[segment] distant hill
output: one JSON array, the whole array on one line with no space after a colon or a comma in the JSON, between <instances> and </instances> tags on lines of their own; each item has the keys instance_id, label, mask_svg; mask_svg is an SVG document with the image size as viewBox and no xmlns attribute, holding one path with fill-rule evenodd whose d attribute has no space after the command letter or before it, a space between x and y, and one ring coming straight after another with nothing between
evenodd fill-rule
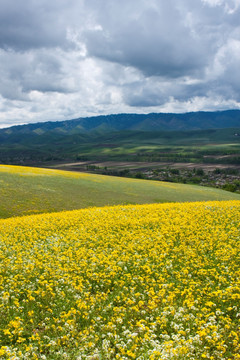
<instances>
[{"instance_id":1,"label":"distant hill","mask_svg":"<svg viewBox=\"0 0 240 360\"><path fill-rule=\"evenodd\" d=\"M34 165L51 161L86 160L106 160L112 158L127 161L162 161L162 152L167 150L160 147L171 146L171 150L174 145L189 146L213 144L240 144L240 110L229 110L216 112L196 112L181 114L154 113L150 114L118 114L52 122L47 122L16 126L0 130L0 162L7 164L21 164ZM193 161L189 151L188 161ZM229 149L232 153L237 154L235 150ZM202 158L210 153L201 154ZM166 161L177 161L172 158ZM180 152L176 147L175 152ZM148 155L147 160L144 155Z\"/></svg>"},{"instance_id":2,"label":"distant hill","mask_svg":"<svg viewBox=\"0 0 240 360\"><path fill-rule=\"evenodd\" d=\"M240 127L240 110L226 110L228 111L206 112L193 112L180 114L168 113L133 114L119 114L81 118L70 120L51 122L47 122L16 126L0 130L0 141L9 136L13 137L22 134L42 135L49 132L54 132L57 134L84 134L92 131L101 133L124 130L157 131L161 130L174 131L213 129Z\"/></svg>"}]
</instances>

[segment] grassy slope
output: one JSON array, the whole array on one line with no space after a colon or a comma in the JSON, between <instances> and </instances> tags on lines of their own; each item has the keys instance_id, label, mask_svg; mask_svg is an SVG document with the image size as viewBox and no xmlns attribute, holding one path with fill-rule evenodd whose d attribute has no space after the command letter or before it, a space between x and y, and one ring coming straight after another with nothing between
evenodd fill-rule
<instances>
[{"instance_id":1,"label":"grassy slope","mask_svg":"<svg viewBox=\"0 0 240 360\"><path fill-rule=\"evenodd\" d=\"M83 208L94 206L100 206L122 204L135 204L190 201L223 200L240 199L240 195L211 188L207 188L180 184L166 183L155 181L151 181L121 178L89 174L68 172L55 170L13 166L2 166L0 168L0 217L4 218L14 216L19 216L36 213L40 213Z\"/></svg>"}]
</instances>

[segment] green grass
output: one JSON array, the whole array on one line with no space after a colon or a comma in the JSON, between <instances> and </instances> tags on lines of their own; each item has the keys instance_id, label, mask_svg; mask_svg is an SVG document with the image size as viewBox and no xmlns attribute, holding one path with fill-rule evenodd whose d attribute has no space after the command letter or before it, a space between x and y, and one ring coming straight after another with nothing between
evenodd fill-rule
<instances>
[{"instance_id":1,"label":"green grass","mask_svg":"<svg viewBox=\"0 0 240 360\"><path fill-rule=\"evenodd\" d=\"M205 162L219 163L220 160L205 158L205 155L222 155L233 154L236 156L232 158L230 163L239 164L240 152L240 136L235 136L240 132L240 128L233 128L231 129L218 129L183 131L116 131L104 133L93 132L84 134L79 133L66 135L58 132L48 132L44 135L28 134L23 134L20 136L6 136L2 139L0 134L1 149L0 162L7 164L15 164L34 165L38 166L42 164L46 165L50 162L83 160L106 161L110 160L123 161L159 161L182 162L192 162L196 163Z\"/></svg>"},{"instance_id":2,"label":"green grass","mask_svg":"<svg viewBox=\"0 0 240 360\"><path fill-rule=\"evenodd\" d=\"M191 185L177 184L155 181L122 178L106 176L37 168L14 166L0 165L0 217L5 218L13 216L21 216L30 214L70 210L98 206L125 204L137 204L171 202L197 201L218 200L240 200L240 195L216 189Z\"/></svg>"}]
</instances>

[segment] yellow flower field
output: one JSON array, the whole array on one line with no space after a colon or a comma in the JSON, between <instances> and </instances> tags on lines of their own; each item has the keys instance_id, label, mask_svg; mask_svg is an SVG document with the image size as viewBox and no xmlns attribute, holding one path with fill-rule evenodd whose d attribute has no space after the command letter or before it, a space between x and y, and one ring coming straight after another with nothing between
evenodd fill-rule
<instances>
[{"instance_id":1,"label":"yellow flower field","mask_svg":"<svg viewBox=\"0 0 240 360\"><path fill-rule=\"evenodd\" d=\"M75 359L140 359L209 359L213 360L230 359L240 359L239 321L240 317L240 271L239 250L240 228L240 201L189 203L120 206L89 209L0 220L0 291L1 295L0 314L0 359Z\"/></svg>"}]
</instances>

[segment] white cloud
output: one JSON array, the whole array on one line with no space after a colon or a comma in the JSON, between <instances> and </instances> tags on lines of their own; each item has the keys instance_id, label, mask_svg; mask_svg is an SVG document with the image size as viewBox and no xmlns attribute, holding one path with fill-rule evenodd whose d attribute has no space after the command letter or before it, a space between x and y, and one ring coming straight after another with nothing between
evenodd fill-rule
<instances>
[{"instance_id":1,"label":"white cloud","mask_svg":"<svg viewBox=\"0 0 240 360\"><path fill-rule=\"evenodd\" d=\"M2 0L0 4L0 106L1 110L0 123L6 125L28 122L55 120L100 114L126 112L176 111L211 110L234 107L239 108L240 95L239 86L240 26L239 22L240 8L240 0L184 0L180 2L159 0L71 0L67 2L63 0L29 0L19 3L13 0Z\"/></svg>"}]
</instances>

